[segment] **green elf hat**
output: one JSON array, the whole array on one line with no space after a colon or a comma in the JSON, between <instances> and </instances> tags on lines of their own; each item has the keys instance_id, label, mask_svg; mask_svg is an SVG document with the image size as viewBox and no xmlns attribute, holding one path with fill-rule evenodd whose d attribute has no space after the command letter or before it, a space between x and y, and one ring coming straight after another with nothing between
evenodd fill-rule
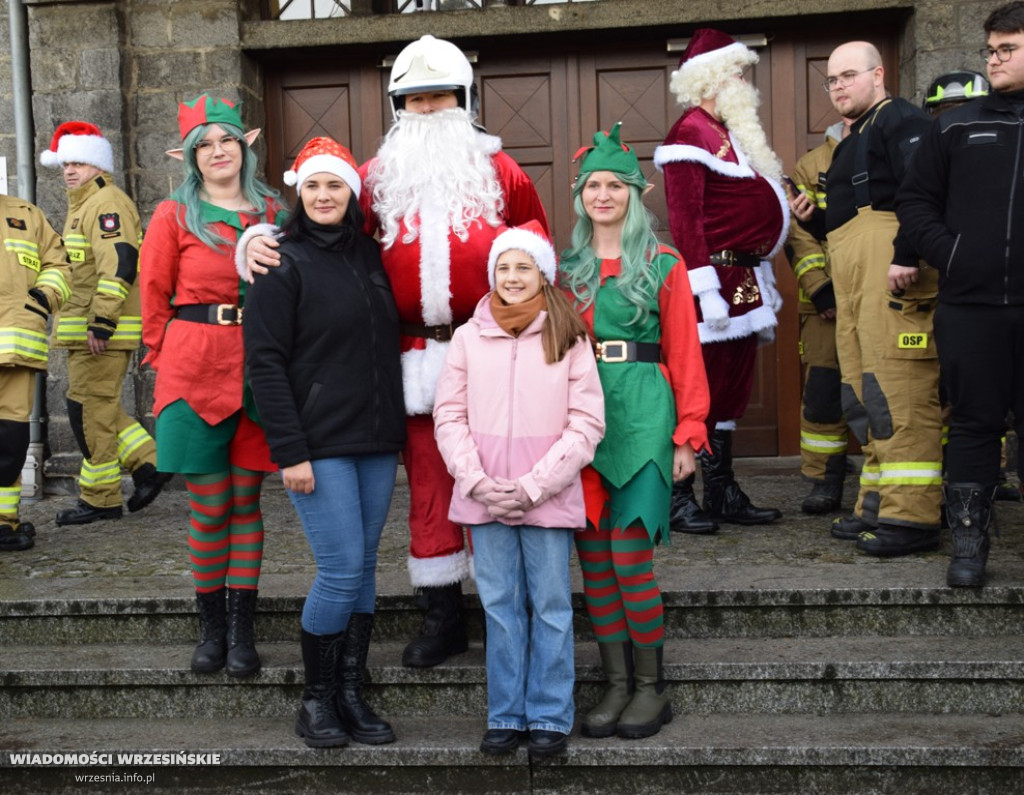
<instances>
[{"instance_id":1,"label":"green elf hat","mask_svg":"<svg viewBox=\"0 0 1024 795\"><path fill-rule=\"evenodd\" d=\"M581 148L572 159L574 163L582 157L580 165L580 173L590 173L598 171L609 171L617 173L630 173L639 169L639 162L633 149L620 141L620 129L623 122L617 122L609 132L599 131L594 134L593 145Z\"/></svg>"},{"instance_id":2,"label":"green elf hat","mask_svg":"<svg viewBox=\"0 0 1024 795\"><path fill-rule=\"evenodd\" d=\"M240 129L244 129L239 110L241 105L222 98L218 99L207 94L203 94L190 101L183 102L179 105L178 114L178 122L182 141L196 127L205 124L230 124Z\"/></svg>"}]
</instances>

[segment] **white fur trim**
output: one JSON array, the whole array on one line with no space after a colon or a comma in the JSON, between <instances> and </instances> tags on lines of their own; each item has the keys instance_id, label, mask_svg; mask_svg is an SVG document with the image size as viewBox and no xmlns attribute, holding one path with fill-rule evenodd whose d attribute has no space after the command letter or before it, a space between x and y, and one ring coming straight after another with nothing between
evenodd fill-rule
<instances>
[{"instance_id":1,"label":"white fur trim","mask_svg":"<svg viewBox=\"0 0 1024 795\"><path fill-rule=\"evenodd\" d=\"M713 330L703 321L698 324L698 331L701 344L705 344L730 340L741 339L752 334L756 334L763 339L765 330L773 329L778 323L774 312L768 307L763 305L743 315L736 317L731 317L728 327L723 330Z\"/></svg>"},{"instance_id":2,"label":"white fur trim","mask_svg":"<svg viewBox=\"0 0 1024 795\"><path fill-rule=\"evenodd\" d=\"M437 381L450 343L427 339L425 349L412 349L403 353L401 358L405 404L407 414L412 415L429 414L433 408Z\"/></svg>"},{"instance_id":3,"label":"white fur trim","mask_svg":"<svg viewBox=\"0 0 1024 795\"><path fill-rule=\"evenodd\" d=\"M768 177L764 177L773 190L779 203L782 212L783 220L779 237L768 254L766 255L766 259L772 259L782 248L788 237L790 221L790 210L786 194L780 183Z\"/></svg>"},{"instance_id":4,"label":"white fur trim","mask_svg":"<svg viewBox=\"0 0 1024 795\"><path fill-rule=\"evenodd\" d=\"M691 57L683 63L671 75L672 79L678 74L686 75L689 66L698 66L720 60L727 65L744 62L749 59L750 50L740 42L733 42L732 44Z\"/></svg>"},{"instance_id":5,"label":"white fur trim","mask_svg":"<svg viewBox=\"0 0 1024 795\"><path fill-rule=\"evenodd\" d=\"M251 277L246 260L246 249L250 241L258 236L278 237L280 230L276 225L268 223L259 223L248 227L238 239L234 254L236 269L240 277L251 282Z\"/></svg>"},{"instance_id":6,"label":"white fur trim","mask_svg":"<svg viewBox=\"0 0 1024 795\"><path fill-rule=\"evenodd\" d=\"M706 292L713 291L718 292L721 288L721 284L715 267L711 265L706 265L688 271L688 274L691 291L694 295L699 295Z\"/></svg>"},{"instance_id":7,"label":"white fur trim","mask_svg":"<svg viewBox=\"0 0 1024 795\"><path fill-rule=\"evenodd\" d=\"M730 420L726 421L717 422L715 426L715 430L728 431L735 431L737 426L736 420Z\"/></svg>"},{"instance_id":8,"label":"white fur trim","mask_svg":"<svg viewBox=\"0 0 1024 795\"><path fill-rule=\"evenodd\" d=\"M416 588L429 587L437 587L459 583L466 579L469 574L468 557L464 549L447 556L431 558L417 558L410 556L407 560L407 566L412 586Z\"/></svg>"},{"instance_id":9,"label":"white fur trim","mask_svg":"<svg viewBox=\"0 0 1024 795\"><path fill-rule=\"evenodd\" d=\"M319 154L307 158L301 165L297 172L290 170L284 173L284 182L289 185L301 185L313 174L325 172L340 177L351 189L357 200L360 196L361 188L361 181L355 168L341 158L328 154Z\"/></svg>"},{"instance_id":10,"label":"white fur trim","mask_svg":"<svg viewBox=\"0 0 1024 795\"><path fill-rule=\"evenodd\" d=\"M480 150L485 153L492 156L502 150L503 146L501 138L478 130L480 145Z\"/></svg>"},{"instance_id":11,"label":"white fur trim","mask_svg":"<svg viewBox=\"0 0 1024 795\"><path fill-rule=\"evenodd\" d=\"M738 178L753 178L756 174L741 151L738 147L730 134L730 140L738 159L738 163L728 162L716 157L706 149L686 144L672 144L658 146L655 151L654 162L658 170L662 170L665 164L675 162L695 162L703 165L711 170L724 176Z\"/></svg>"},{"instance_id":12,"label":"white fur trim","mask_svg":"<svg viewBox=\"0 0 1024 795\"><path fill-rule=\"evenodd\" d=\"M66 134L59 139L57 151L47 150L40 154L40 162L45 166L53 168L60 167L67 163L76 162L91 165L103 171L110 173L114 171L112 146L108 140L102 136L86 135L74 135Z\"/></svg>"},{"instance_id":13,"label":"white fur trim","mask_svg":"<svg viewBox=\"0 0 1024 795\"><path fill-rule=\"evenodd\" d=\"M488 265L488 276L491 289L495 288L494 272L496 261L502 253L515 249L524 251L532 258L539 269L545 276L549 284L556 285L556 259L554 249L548 242L532 232L519 228L513 228L502 233L494 241L490 251Z\"/></svg>"},{"instance_id":14,"label":"white fur trim","mask_svg":"<svg viewBox=\"0 0 1024 795\"><path fill-rule=\"evenodd\" d=\"M450 284L451 276L450 226L448 222L443 196L428 196L421 204L419 219L420 266L419 270L423 321L427 325L446 325L452 321Z\"/></svg>"}]
</instances>

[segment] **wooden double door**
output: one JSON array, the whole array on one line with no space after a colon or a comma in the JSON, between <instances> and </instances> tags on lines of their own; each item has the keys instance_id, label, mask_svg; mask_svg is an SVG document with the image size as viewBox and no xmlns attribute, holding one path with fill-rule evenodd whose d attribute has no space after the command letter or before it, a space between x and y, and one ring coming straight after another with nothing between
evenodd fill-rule
<instances>
[{"instance_id":1,"label":"wooden double door","mask_svg":"<svg viewBox=\"0 0 1024 795\"><path fill-rule=\"evenodd\" d=\"M669 243L663 184L652 162L653 153L681 111L668 89L671 71L677 67L684 40L665 36L599 47L551 39L542 46L516 46L512 36L506 49L489 45L476 56L481 121L490 133L500 136L505 149L534 180L547 212L558 249L567 247L574 221L569 189L576 170L570 159L580 147L589 144L595 131L623 121L622 137L636 149L646 174L655 186L645 200L659 221L659 233ZM355 58L319 58L310 62L265 63L268 164L268 179L281 188L280 177L307 139L326 134L348 145L359 162L371 157L392 120L386 93L388 70L383 64L401 48L383 45L380 51ZM761 58L751 78L762 96L761 114L774 147L789 169L803 153L819 144L826 127L837 119L822 87L828 53L840 42L868 35L882 50L888 77L896 74L897 22L886 33L876 22L870 30L852 31L847 17L842 38L820 35L815 29L767 34L761 47L752 36ZM736 435L736 451L742 455L790 455L799 452L800 364L797 349L796 285L784 255L776 263L777 280L785 301L776 342L761 349L752 401Z\"/></svg>"}]
</instances>

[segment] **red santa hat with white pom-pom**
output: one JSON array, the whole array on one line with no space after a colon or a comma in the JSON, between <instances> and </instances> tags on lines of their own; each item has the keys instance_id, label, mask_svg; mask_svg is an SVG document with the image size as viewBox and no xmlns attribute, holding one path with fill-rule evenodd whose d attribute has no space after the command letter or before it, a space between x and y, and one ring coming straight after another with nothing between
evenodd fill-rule
<instances>
[{"instance_id":1,"label":"red santa hat with white pom-pom","mask_svg":"<svg viewBox=\"0 0 1024 795\"><path fill-rule=\"evenodd\" d=\"M316 137L307 142L296 157L292 169L283 174L284 183L291 186L300 185L312 174L324 172L338 176L350 187L357 200L361 191L361 181L358 174L356 162L349 150L329 137Z\"/></svg>"},{"instance_id":2,"label":"red santa hat with white pom-pom","mask_svg":"<svg viewBox=\"0 0 1024 795\"><path fill-rule=\"evenodd\" d=\"M488 273L491 289L495 287L494 271L497 260L504 252L515 249L523 251L529 255L550 284L554 285L556 281L557 260L554 248L539 222L531 220L520 226L510 228L498 235L493 242L489 256Z\"/></svg>"},{"instance_id":3,"label":"red santa hat with white pom-pom","mask_svg":"<svg viewBox=\"0 0 1024 795\"><path fill-rule=\"evenodd\" d=\"M41 153L40 158L42 165L56 169L68 163L85 163L106 172L113 172L113 153L111 144L102 134L96 125L81 121L70 121L62 124L56 129L49 148Z\"/></svg>"}]
</instances>

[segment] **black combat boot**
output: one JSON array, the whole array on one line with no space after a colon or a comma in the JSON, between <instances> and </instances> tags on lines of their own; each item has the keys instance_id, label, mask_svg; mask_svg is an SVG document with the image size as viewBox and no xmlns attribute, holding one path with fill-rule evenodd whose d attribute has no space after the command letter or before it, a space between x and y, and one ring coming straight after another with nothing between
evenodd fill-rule
<instances>
[{"instance_id":1,"label":"black combat boot","mask_svg":"<svg viewBox=\"0 0 1024 795\"><path fill-rule=\"evenodd\" d=\"M337 675L345 634L316 635L302 630L301 645L305 675L305 684L295 728L296 735L305 739L306 745L314 748L346 746L350 739L343 726L337 711Z\"/></svg>"},{"instance_id":2,"label":"black combat boot","mask_svg":"<svg viewBox=\"0 0 1024 795\"><path fill-rule=\"evenodd\" d=\"M122 506L106 507L96 507L79 498L73 508L66 509L58 512L55 519L57 526L77 525L88 524L96 521L117 520L122 518Z\"/></svg>"},{"instance_id":3,"label":"black combat boot","mask_svg":"<svg viewBox=\"0 0 1024 795\"><path fill-rule=\"evenodd\" d=\"M225 589L222 588L212 592L197 593L196 597L199 616L199 642L192 655L191 670L197 673L212 673L220 670L225 666L227 650L227 631L225 597Z\"/></svg>"},{"instance_id":4,"label":"black combat boot","mask_svg":"<svg viewBox=\"0 0 1024 795\"><path fill-rule=\"evenodd\" d=\"M826 460L825 475L823 479L813 481L812 489L801 505L801 511L806 514L817 515L838 511L841 507L846 469L846 455L833 455Z\"/></svg>"},{"instance_id":5,"label":"black combat boot","mask_svg":"<svg viewBox=\"0 0 1024 795\"><path fill-rule=\"evenodd\" d=\"M993 519L992 499L994 489L978 483L952 483L947 485L945 495L946 503L945 507L953 542L951 559L947 572L947 584L952 587L983 587L985 577L985 569L990 545L988 531Z\"/></svg>"},{"instance_id":6,"label":"black combat boot","mask_svg":"<svg viewBox=\"0 0 1024 795\"><path fill-rule=\"evenodd\" d=\"M149 505L160 493L163 488L173 477L173 473L160 472L151 464L145 463L131 474L134 485L134 490L127 502L128 512L135 512Z\"/></svg>"},{"instance_id":7,"label":"black combat boot","mask_svg":"<svg viewBox=\"0 0 1024 795\"><path fill-rule=\"evenodd\" d=\"M704 508L716 521L744 525L768 524L782 517L781 512L774 508L761 508L754 506L735 480L732 453L732 431L715 429L710 440L711 454L702 458L704 490Z\"/></svg>"},{"instance_id":8,"label":"black combat boot","mask_svg":"<svg viewBox=\"0 0 1024 795\"><path fill-rule=\"evenodd\" d=\"M423 588L422 592L427 604L427 612L422 623L419 636L411 641L404 650L402 660L403 666L420 668L436 666L452 655L465 652L469 646L463 609L461 583L454 583L449 585Z\"/></svg>"},{"instance_id":9,"label":"black combat boot","mask_svg":"<svg viewBox=\"0 0 1024 795\"><path fill-rule=\"evenodd\" d=\"M233 677L244 677L254 674L260 670L261 662L254 644L254 619L257 596L257 591L253 589L228 588L228 647L226 664L227 674Z\"/></svg>"},{"instance_id":10,"label":"black combat boot","mask_svg":"<svg viewBox=\"0 0 1024 795\"><path fill-rule=\"evenodd\" d=\"M718 529L718 525L710 515L702 510L696 499L693 488L696 476L692 473L690 476L673 484L670 512L670 531L691 534L708 534L715 533Z\"/></svg>"},{"instance_id":11,"label":"black combat boot","mask_svg":"<svg viewBox=\"0 0 1024 795\"><path fill-rule=\"evenodd\" d=\"M338 677L337 707L341 723L347 732L355 742L373 745L394 742L396 738L391 726L377 715L364 700L362 690L364 683L367 656L374 625L374 614L352 613L343 641Z\"/></svg>"}]
</instances>

